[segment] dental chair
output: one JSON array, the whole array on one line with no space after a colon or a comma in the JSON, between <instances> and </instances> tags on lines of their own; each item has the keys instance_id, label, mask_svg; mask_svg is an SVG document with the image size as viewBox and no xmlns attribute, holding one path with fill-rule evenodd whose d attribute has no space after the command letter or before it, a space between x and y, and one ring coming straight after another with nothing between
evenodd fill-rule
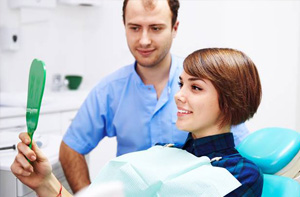
<instances>
[{"instance_id":1,"label":"dental chair","mask_svg":"<svg viewBox=\"0 0 300 197\"><path fill-rule=\"evenodd\" d=\"M252 161L261 168L264 178L262 197L300 197L300 132L285 128L274 127L272 128L265 128L252 133L249 135L236 147L240 154Z\"/></svg>"}]
</instances>

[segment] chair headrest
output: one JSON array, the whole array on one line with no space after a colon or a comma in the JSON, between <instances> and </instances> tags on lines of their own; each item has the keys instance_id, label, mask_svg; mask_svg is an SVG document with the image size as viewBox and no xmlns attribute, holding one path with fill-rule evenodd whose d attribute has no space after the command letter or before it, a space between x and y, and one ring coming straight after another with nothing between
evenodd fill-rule
<instances>
[{"instance_id":1,"label":"chair headrest","mask_svg":"<svg viewBox=\"0 0 300 197\"><path fill-rule=\"evenodd\" d=\"M273 127L271 128L266 128L258 130L254 132L249 135L237 146L237 150L239 151L241 155L247 158L255 163L262 169L263 173L274 174L279 171L287 165L298 153L300 149L300 134L296 131L285 128Z\"/></svg>"}]
</instances>

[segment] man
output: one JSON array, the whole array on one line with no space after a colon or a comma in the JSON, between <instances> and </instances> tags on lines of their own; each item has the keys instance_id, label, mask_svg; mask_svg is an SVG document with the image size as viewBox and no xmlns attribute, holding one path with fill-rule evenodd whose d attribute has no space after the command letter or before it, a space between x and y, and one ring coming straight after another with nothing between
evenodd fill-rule
<instances>
[{"instance_id":1,"label":"man","mask_svg":"<svg viewBox=\"0 0 300 197\"><path fill-rule=\"evenodd\" d=\"M182 132L176 128L177 110L173 97L178 90L178 78L182 71L183 59L170 54L170 50L173 39L176 35L179 23L177 19L179 4L178 0L125 0L123 4L123 18L128 46L136 61L134 64L124 67L105 78L92 90L73 121L63 139L60 149L60 160L66 177L74 193L86 186L90 184L90 180L87 166L84 155L90 152L105 136L112 137L116 136L118 144L117 151L117 156L134 151L144 150L158 143L166 143L183 144L187 136L186 132ZM248 132L244 125L240 125L239 127L232 129L238 143Z\"/></svg>"}]
</instances>

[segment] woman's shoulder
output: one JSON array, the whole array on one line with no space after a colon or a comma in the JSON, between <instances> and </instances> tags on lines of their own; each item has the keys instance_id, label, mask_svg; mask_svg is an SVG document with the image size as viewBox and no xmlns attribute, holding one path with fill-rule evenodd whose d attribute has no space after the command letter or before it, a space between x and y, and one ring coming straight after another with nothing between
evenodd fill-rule
<instances>
[{"instance_id":1,"label":"woman's shoulder","mask_svg":"<svg viewBox=\"0 0 300 197\"><path fill-rule=\"evenodd\" d=\"M235 154L227 155L228 156L223 156L222 159L219 160L218 163L211 163L215 166L223 167L227 169L232 174L237 178L238 178L241 176L257 178L263 175L259 167L254 163L248 159L244 157L243 157L238 153Z\"/></svg>"},{"instance_id":2,"label":"woman's shoulder","mask_svg":"<svg viewBox=\"0 0 300 197\"><path fill-rule=\"evenodd\" d=\"M263 181L263 176L262 172L258 166L254 163L246 158L243 157L238 153L223 158L222 167L224 167L243 185L238 188L233 192L241 194L248 196L247 193L250 196L260 196L262 191ZM221 167L220 165L221 163L218 165Z\"/></svg>"}]
</instances>

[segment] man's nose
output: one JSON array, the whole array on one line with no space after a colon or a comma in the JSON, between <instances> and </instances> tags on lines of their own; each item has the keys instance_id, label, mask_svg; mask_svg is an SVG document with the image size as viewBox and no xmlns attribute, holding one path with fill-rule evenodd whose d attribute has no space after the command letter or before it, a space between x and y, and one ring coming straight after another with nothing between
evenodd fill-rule
<instances>
[{"instance_id":1,"label":"man's nose","mask_svg":"<svg viewBox=\"0 0 300 197\"><path fill-rule=\"evenodd\" d=\"M140 40L140 44L142 47L146 47L151 44L151 39L149 33L148 34L147 30L144 30L142 33Z\"/></svg>"}]
</instances>

